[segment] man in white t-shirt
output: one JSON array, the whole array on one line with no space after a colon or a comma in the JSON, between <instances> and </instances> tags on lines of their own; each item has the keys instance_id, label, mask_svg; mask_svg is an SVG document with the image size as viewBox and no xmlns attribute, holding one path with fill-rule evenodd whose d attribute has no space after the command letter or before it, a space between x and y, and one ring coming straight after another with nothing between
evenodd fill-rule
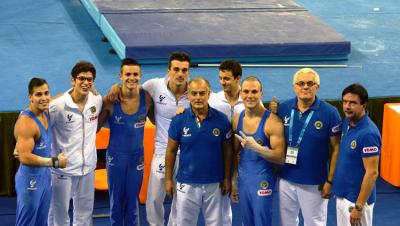
<instances>
[{"instance_id":1,"label":"man in white t-shirt","mask_svg":"<svg viewBox=\"0 0 400 226\"><path fill-rule=\"evenodd\" d=\"M232 60L225 60L220 64L219 69L219 81L223 90L217 93L212 93L209 101L209 105L214 108L222 112L227 116L229 121L231 122L234 115L239 113L244 110L244 105L242 100L239 95L240 91L240 82L242 74L242 68L239 62ZM230 199L228 194L223 199L222 205L223 221L223 226L228 226L232 225L232 213ZM236 190L232 190L232 194L236 194L238 192Z\"/></svg>"},{"instance_id":2,"label":"man in white t-shirt","mask_svg":"<svg viewBox=\"0 0 400 226\"><path fill-rule=\"evenodd\" d=\"M73 68L71 72L71 79L72 89L66 92L51 102L49 107L50 119L52 123L53 141L52 156L57 156L60 149L63 150L68 159L68 163L65 169L52 169L52 197L48 222L49 226L70 226L70 220L68 212L71 198L73 201L73 225L85 226L86 225L91 225L94 197L94 171L96 166L97 158L95 142L98 118L102 105L102 99L100 95L96 96L90 92L94 85L94 81L96 77L96 72L95 68L91 63L84 61L79 61Z\"/></svg>"},{"instance_id":3,"label":"man in white t-shirt","mask_svg":"<svg viewBox=\"0 0 400 226\"><path fill-rule=\"evenodd\" d=\"M189 76L190 64L190 58L188 54L184 52L175 52L170 55L168 67L167 76L163 78L156 78L146 81L143 86L146 91L151 95L154 103L154 111L156 127L155 144L155 149L151 166L146 203L146 212L149 225L154 226L164 226L164 210L163 203L166 195L164 186L165 182L165 156L168 139L168 131L170 123L178 108L185 108L189 106L189 102L187 94L187 84ZM177 225L176 220L176 202L174 197L172 202L168 225Z\"/></svg>"}]
</instances>

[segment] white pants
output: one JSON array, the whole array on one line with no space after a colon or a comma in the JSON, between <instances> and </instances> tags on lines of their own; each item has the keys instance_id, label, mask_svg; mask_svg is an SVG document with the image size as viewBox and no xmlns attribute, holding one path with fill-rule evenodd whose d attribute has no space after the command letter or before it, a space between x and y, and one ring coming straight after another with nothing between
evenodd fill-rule
<instances>
[{"instance_id":1,"label":"white pants","mask_svg":"<svg viewBox=\"0 0 400 226\"><path fill-rule=\"evenodd\" d=\"M218 183L204 184L192 184L180 183L178 182L176 187L177 193L177 220L179 226L192 226L197 225L198 218L200 209L202 209L203 214L206 226L222 226L222 194Z\"/></svg>"},{"instance_id":2,"label":"white pants","mask_svg":"<svg viewBox=\"0 0 400 226\"><path fill-rule=\"evenodd\" d=\"M52 197L50 207L48 222L49 226L70 226L70 219L68 213L71 198L73 201L73 226L88 226L92 224L92 217L94 198L94 170L88 174L83 176L72 176L60 175L52 173Z\"/></svg>"},{"instance_id":3,"label":"white pants","mask_svg":"<svg viewBox=\"0 0 400 226\"><path fill-rule=\"evenodd\" d=\"M298 217L300 208L304 219L304 226L326 226L327 222L327 211L328 199L321 198L320 192L318 189L318 185L304 185L290 182L281 178L279 181L279 203L280 221L282 226L297 226L299 223L299 219Z\"/></svg>"},{"instance_id":4,"label":"white pants","mask_svg":"<svg viewBox=\"0 0 400 226\"><path fill-rule=\"evenodd\" d=\"M222 197L222 225L225 226L232 226L232 218L231 201L229 195L226 195Z\"/></svg>"},{"instance_id":5,"label":"white pants","mask_svg":"<svg viewBox=\"0 0 400 226\"><path fill-rule=\"evenodd\" d=\"M166 194L165 187L165 155L154 154L152 160L150 173L149 177L148 188L146 203L146 208L147 220L150 226L164 226L164 207L163 205ZM174 194L172 201L171 209L168 222L168 226L176 226L176 194ZM177 155L175 163L174 176L174 181L176 173L179 160L179 155Z\"/></svg>"},{"instance_id":6,"label":"white pants","mask_svg":"<svg viewBox=\"0 0 400 226\"><path fill-rule=\"evenodd\" d=\"M336 203L337 221L337 225L342 226L351 226L350 221L350 216L349 207L354 206L355 204L346 199L342 198L336 198ZM362 213L361 221L361 225L364 226L372 226L373 216L373 211L374 203L373 203L369 205L364 205Z\"/></svg>"}]
</instances>

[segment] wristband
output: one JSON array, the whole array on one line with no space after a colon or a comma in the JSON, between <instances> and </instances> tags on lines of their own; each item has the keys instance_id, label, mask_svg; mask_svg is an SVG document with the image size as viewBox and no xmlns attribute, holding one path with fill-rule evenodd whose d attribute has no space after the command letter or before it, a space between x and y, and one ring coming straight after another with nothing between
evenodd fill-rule
<instances>
[{"instance_id":1,"label":"wristband","mask_svg":"<svg viewBox=\"0 0 400 226\"><path fill-rule=\"evenodd\" d=\"M333 185L332 184L333 182L328 179L327 178L326 183Z\"/></svg>"}]
</instances>

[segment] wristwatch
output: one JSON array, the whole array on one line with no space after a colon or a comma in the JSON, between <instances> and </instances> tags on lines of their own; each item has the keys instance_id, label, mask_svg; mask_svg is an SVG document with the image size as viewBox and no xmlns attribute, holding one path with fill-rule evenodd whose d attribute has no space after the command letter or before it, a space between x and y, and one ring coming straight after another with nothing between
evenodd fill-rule
<instances>
[{"instance_id":1,"label":"wristwatch","mask_svg":"<svg viewBox=\"0 0 400 226\"><path fill-rule=\"evenodd\" d=\"M352 212L353 209L355 209L359 212L362 212L363 211L363 207L361 205L355 204L355 206L350 206L349 208L349 212Z\"/></svg>"}]
</instances>

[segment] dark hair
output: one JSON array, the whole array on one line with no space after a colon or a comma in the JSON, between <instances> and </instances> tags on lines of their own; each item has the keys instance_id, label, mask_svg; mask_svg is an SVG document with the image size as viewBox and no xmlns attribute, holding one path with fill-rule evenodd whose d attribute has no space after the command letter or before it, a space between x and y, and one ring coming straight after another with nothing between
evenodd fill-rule
<instances>
[{"instance_id":1,"label":"dark hair","mask_svg":"<svg viewBox=\"0 0 400 226\"><path fill-rule=\"evenodd\" d=\"M181 51L178 51L174 52L170 55L168 64L168 68L169 70L171 66L171 62L174 60L180 61L183 62L188 62L190 66L190 64L191 60L189 55L185 52Z\"/></svg>"},{"instance_id":2,"label":"dark hair","mask_svg":"<svg viewBox=\"0 0 400 226\"><path fill-rule=\"evenodd\" d=\"M349 93L355 94L359 96L361 105L362 104L364 104L368 102L368 93L366 89L360 84L356 83L353 83L344 89L342 93L342 98L343 100L343 96Z\"/></svg>"},{"instance_id":3,"label":"dark hair","mask_svg":"<svg viewBox=\"0 0 400 226\"><path fill-rule=\"evenodd\" d=\"M233 77L236 78L239 76L242 76L242 69L241 65L238 61L232 60L225 60L220 64L219 69L221 71L228 71L232 72Z\"/></svg>"},{"instance_id":4,"label":"dark hair","mask_svg":"<svg viewBox=\"0 0 400 226\"><path fill-rule=\"evenodd\" d=\"M35 77L31 79L29 83L28 88L29 95L32 95L34 92L34 88L39 87L45 84L48 84L46 80L41 78L37 78Z\"/></svg>"},{"instance_id":5,"label":"dark hair","mask_svg":"<svg viewBox=\"0 0 400 226\"><path fill-rule=\"evenodd\" d=\"M248 77L243 80L242 79L241 86L243 86L243 83L247 81L249 82L254 81L259 83L260 85L260 90L262 93L262 83L258 78L254 76L249 76L251 77Z\"/></svg>"},{"instance_id":6,"label":"dark hair","mask_svg":"<svg viewBox=\"0 0 400 226\"><path fill-rule=\"evenodd\" d=\"M122 72L123 66L137 66L141 67L140 66L137 60L136 60L132 58L125 58L121 61L121 65L120 69Z\"/></svg>"},{"instance_id":7,"label":"dark hair","mask_svg":"<svg viewBox=\"0 0 400 226\"><path fill-rule=\"evenodd\" d=\"M95 80L96 76L96 70L93 64L87 61L80 61L76 64L75 64L71 71L71 75L75 80L77 76L77 75L83 72L91 72L93 75L93 80Z\"/></svg>"}]
</instances>

